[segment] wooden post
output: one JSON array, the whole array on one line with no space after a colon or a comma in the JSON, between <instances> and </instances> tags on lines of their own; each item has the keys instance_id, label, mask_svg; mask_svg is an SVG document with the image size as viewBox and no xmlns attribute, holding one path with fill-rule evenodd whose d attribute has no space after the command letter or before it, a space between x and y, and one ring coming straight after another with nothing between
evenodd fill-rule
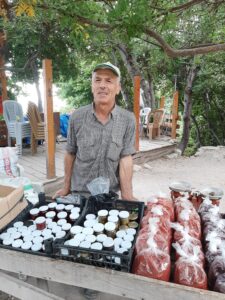
<instances>
[{"instance_id":1,"label":"wooden post","mask_svg":"<svg viewBox=\"0 0 225 300\"><path fill-rule=\"evenodd\" d=\"M51 179L56 177L55 170L55 138L54 129L53 108L52 87L52 61L48 59L44 59L42 64L43 66L44 88L44 95L45 127L46 151L46 161L47 175L47 179Z\"/></svg>"},{"instance_id":2,"label":"wooden post","mask_svg":"<svg viewBox=\"0 0 225 300\"><path fill-rule=\"evenodd\" d=\"M0 54L0 77L1 87L2 99L3 101L8 99L7 90L7 82L6 75L4 69L4 61L3 54ZM6 38L4 31L0 31L0 49L4 47L5 42Z\"/></svg>"},{"instance_id":3,"label":"wooden post","mask_svg":"<svg viewBox=\"0 0 225 300\"><path fill-rule=\"evenodd\" d=\"M164 109L165 103L165 96L162 96L160 100L160 109Z\"/></svg>"},{"instance_id":4,"label":"wooden post","mask_svg":"<svg viewBox=\"0 0 225 300\"><path fill-rule=\"evenodd\" d=\"M173 96L173 100L172 115L172 128L171 137L172 139L176 139L176 132L178 116L178 91L176 91Z\"/></svg>"},{"instance_id":5,"label":"wooden post","mask_svg":"<svg viewBox=\"0 0 225 300\"><path fill-rule=\"evenodd\" d=\"M140 120L139 122L140 116L140 85L141 77L139 76L134 76L134 112L136 120L136 136L135 145L136 151L139 151L139 132Z\"/></svg>"}]
</instances>

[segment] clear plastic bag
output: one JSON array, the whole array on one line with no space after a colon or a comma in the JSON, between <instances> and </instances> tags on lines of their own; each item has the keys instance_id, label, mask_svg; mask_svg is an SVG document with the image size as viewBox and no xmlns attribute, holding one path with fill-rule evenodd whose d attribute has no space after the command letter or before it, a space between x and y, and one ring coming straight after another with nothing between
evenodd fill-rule
<instances>
[{"instance_id":1,"label":"clear plastic bag","mask_svg":"<svg viewBox=\"0 0 225 300\"><path fill-rule=\"evenodd\" d=\"M87 187L91 194L93 196L101 194L107 194L109 193L109 189L110 183L109 178L99 177L97 177L89 183L88 182Z\"/></svg>"}]
</instances>

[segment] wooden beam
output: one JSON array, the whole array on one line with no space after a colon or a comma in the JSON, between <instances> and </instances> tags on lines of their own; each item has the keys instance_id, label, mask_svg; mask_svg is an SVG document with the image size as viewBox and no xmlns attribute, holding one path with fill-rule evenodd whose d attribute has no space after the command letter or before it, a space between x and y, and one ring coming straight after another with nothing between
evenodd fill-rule
<instances>
[{"instance_id":1,"label":"wooden beam","mask_svg":"<svg viewBox=\"0 0 225 300\"><path fill-rule=\"evenodd\" d=\"M172 113L172 126L171 137L172 139L176 139L176 133L178 117L178 91L176 91L173 96L173 100Z\"/></svg>"},{"instance_id":2,"label":"wooden beam","mask_svg":"<svg viewBox=\"0 0 225 300\"><path fill-rule=\"evenodd\" d=\"M140 85L141 77L139 76L134 76L134 112L136 120L136 134L135 145L136 151L139 151L139 135L140 117Z\"/></svg>"},{"instance_id":3,"label":"wooden beam","mask_svg":"<svg viewBox=\"0 0 225 300\"><path fill-rule=\"evenodd\" d=\"M46 161L47 175L47 179L51 179L56 177L55 168L55 137L54 128L53 107L52 86L52 61L48 59L44 59L43 62L43 66L44 88L44 97L45 125L45 129L46 151Z\"/></svg>"},{"instance_id":4,"label":"wooden beam","mask_svg":"<svg viewBox=\"0 0 225 300\"><path fill-rule=\"evenodd\" d=\"M1 70L0 71L0 75L1 89L2 99L3 101L8 99L7 88L7 80L4 68L5 66L5 64L3 54L2 55L0 50L0 69L3 69ZM0 49L4 47L6 38L4 31L0 31Z\"/></svg>"},{"instance_id":5,"label":"wooden beam","mask_svg":"<svg viewBox=\"0 0 225 300\"><path fill-rule=\"evenodd\" d=\"M224 300L224 294L192 288L184 286L152 279L127 273L97 267L44 257L6 249L0 248L0 269L25 275L57 282L74 286L92 289L106 293L138 300L150 300L148 299L160 300L164 299L169 300L216 300Z\"/></svg>"},{"instance_id":6,"label":"wooden beam","mask_svg":"<svg viewBox=\"0 0 225 300\"><path fill-rule=\"evenodd\" d=\"M34 300L62 300L64 299L53 294L47 292L42 289L36 287L23 281L18 279L13 276L0 272L0 290L8 294L20 299L25 300L29 300L33 299Z\"/></svg>"},{"instance_id":7,"label":"wooden beam","mask_svg":"<svg viewBox=\"0 0 225 300\"><path fill-rule=\"evenodd\" d=\"M162 96L160 100L160 109L164 109L165 105L165 96Z\"/></svg>"}]
</instances>

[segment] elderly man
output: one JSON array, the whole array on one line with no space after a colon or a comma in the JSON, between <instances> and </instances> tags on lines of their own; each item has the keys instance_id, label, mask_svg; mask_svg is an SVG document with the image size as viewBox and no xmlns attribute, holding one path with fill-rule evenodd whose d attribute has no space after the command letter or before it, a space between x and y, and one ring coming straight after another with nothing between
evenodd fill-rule
<instances>
[{"instance_id":1,"label":"elderly man","mask_svg":"<svg viewBox=\"0 0 225 300\"><path fill-rule=\"evenodd\" d=\"M108 62L97 65L94 69L92 75L92 83L93 103L78 109L71 115L65 157L64 161L65 169L64 187L56 193L54 197L67 195L71 191L75 191L82 195L88 193L87 184L97 177L102 176L110 179L110 190L116 192L120 190L122 199L133 200L132 181L133 168L132 155L135 151L134 145L135 139L135 119L132 113L116 105L116 97L120 92L121 88L120 81L120 70L112 64Z\"/></svg>"}]
</instances>

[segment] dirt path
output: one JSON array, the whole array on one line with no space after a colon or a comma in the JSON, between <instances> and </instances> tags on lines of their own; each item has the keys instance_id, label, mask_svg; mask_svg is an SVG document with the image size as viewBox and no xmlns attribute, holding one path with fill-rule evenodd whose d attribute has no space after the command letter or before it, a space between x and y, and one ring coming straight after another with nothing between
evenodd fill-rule
<instances>
[{"instance_id":1,"label":"dirt path","mask_svg":"<svg viewBox=\"0 0 225 300\"><path fill-rule=\"evenodd\" d=\"M133 181L134 194L136 198L143 201L147 201L150 196L156 193L162 192L168 194L170 193L169 184L174 181L181 180L189 182L195 190L199 190L208 186L219 187L225 192L225 147L220 146L218 147L202 147L195 156L189 158L185 157L175 157L165 158L149 162L141 167L140 169L135 171ZM225 212L225 195L221 203L221 209ZM134 169L139 168L137 165Z\"/></svg>"}]
</instances>

